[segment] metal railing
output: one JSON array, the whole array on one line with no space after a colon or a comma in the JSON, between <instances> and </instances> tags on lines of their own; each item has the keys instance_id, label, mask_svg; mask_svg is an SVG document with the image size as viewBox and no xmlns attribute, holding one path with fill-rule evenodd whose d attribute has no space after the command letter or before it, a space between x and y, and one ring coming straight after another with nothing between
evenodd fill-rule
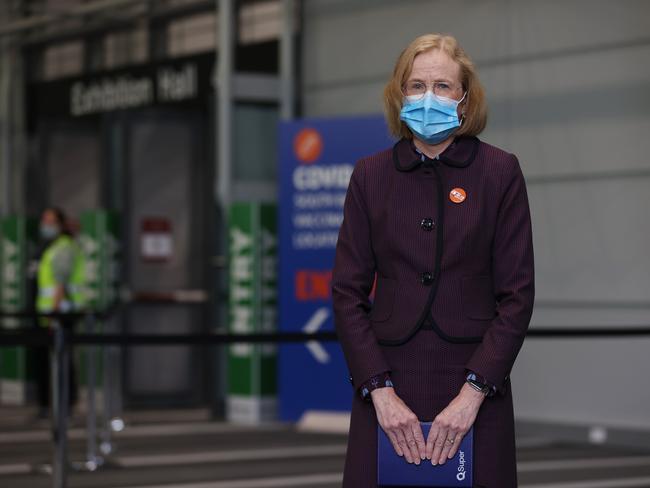
<instances>
[{"instance_id":1,"label":"metal railing","mask_svg":"<svg viewBox=\"0 0 650 488\"><path fill-rule=\"evenodd\" d=\"M86 469L95 470L104 461L97 453L97 426L95 408L96 354L95 346L118 346L122 347L150 345L213 345L239 343L293 343L317 340L324 341L338 341L337 333L333 331L323 331L311 333L295 332L285 332L238 334L220 332L196 334L157 334L95 333L95 325L98 320L109 318L115 310L103 313L56 313L46 314L24 313L0 313L0 318L6 317L30 319L50 318L54 326L50 329L28 329L0 330L0 348L13 346L36 347L51 347L53 428L55 448L52 470L53 488L63 488L67 487L68 453L67 442L68 400L69 378L68 373L69 357L74 346L94 346L88 351L87 362L88 400ZM613 326L597 328L577 327L538 327L527 330L527 336L543 338L590 338L650 336L650 325L635 326ZM86 332L78 333L61 325L63 319L67 322L85 320ZM110 401L105 391L105 402ZM110 444L110 438L103 440Z\"/></svg>"},{"instance_id":2,"label":"metal railing","mask_svg":"<svg viewBox=\"0 0 650 488\"><path fill-rule=\"evenodd\" d=\"M43 320L50 320L51 327L45 327L4 330L0 330L0 348L13 346L34 347L50 347L52 429L53 439L55 446L51 470L54 487L65 487L67 475L66 470L69 464L67 453L68 401L70 395L69 372L72 350L70 337L75 335L74 329L62 325L63 322L76 325L83 321L85 333L91 335L95 333L98 320L109 318L115 310L103 313L57 313L41 314L26 312L0 312L0 318ZM86 459L81 463L74 463L78 468L93 471L103 464L103 459L98 453L98 447L107 454L112 450L111 431L108 424L113 420L110 387L109 368L104 367L103 372L104 402L103 409L106 425L101 431L101 445L97 446L98 436L96 405L97 361L97 349L95 344L89 344L85 355L87 400L86 417ZM103 349L106 365L109 350ZM116 388L112 395L118 392Z\"/></svg>"}]
</instances>

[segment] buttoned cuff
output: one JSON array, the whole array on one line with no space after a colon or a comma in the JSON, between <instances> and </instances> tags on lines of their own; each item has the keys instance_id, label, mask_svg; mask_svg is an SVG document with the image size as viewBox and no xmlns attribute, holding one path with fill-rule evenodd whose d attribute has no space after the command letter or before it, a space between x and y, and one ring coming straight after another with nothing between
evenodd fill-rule
<instances>
[{"instance_id":1,"label":"buttoned cuff","mask_svg":"<svg viewBox=\"0 0 650 488\"><path fill-rule=\"evenodd\" d=\"M386 371L378 375L373 376L361 385L359 389L359 392L364 401L370 402L371 398L370 393L378 388L387 387L393 387L389 371Z\"/></svg>"}]
</instances>

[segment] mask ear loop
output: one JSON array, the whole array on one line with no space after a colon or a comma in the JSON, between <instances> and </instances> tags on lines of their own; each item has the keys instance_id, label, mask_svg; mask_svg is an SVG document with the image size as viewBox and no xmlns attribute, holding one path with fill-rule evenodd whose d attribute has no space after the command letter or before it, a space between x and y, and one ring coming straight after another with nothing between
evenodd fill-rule
<instances>
[{"instance_id":1,"label":"mask ear loop","mask_svg":"<svg viewBox=\"0 0 650 488\"><path fill-rule=\"evenodd\" d=\"M463 126L462 125L465 119L465 106L467 105L467 101L466 101L461 112L460 122L459 126ZM462 103L468 94L468 90L467 92L466 90L463 96L458 102L458 104Z\"/></svg>"}]
</instances>

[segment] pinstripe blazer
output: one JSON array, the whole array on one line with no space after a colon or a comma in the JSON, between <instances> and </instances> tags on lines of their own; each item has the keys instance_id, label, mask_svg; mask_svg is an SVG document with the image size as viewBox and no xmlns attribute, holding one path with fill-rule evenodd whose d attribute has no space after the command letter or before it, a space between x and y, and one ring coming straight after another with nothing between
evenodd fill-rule
<instances>
[{"instance_id":1,"label":"pinstripe blazer","mask_svg":"<svg viewBox=\"0 0 650 488\"><path fill-rule=\"evenodd\" d=\"M502 391L523 341L531 318L534 299L534 264L531 221L525 182L517 157L472 137L458 137L436 160L421 156L410 140L401 139L394 147L359 160L353 169L344 204L344 217L339 231L332 278L332 292L335 325L355 389L372 376L390 369L382 354L382 345L398 345L412 338L428 316L439 335L450 342L480 342L466 367L483 376ZM368 299L375 285L374 302Z\"/></svg>"}]
</instances>

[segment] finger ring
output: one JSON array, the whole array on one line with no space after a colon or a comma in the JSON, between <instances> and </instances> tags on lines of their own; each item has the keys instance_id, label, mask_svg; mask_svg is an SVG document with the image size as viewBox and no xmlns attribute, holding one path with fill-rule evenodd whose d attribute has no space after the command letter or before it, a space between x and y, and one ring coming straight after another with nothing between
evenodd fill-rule
<instances>
[{"instance_id":1,"label":"finger ring","mask_svg":"<svg viewBox=\"0 0 650 488\"><path fill-rule=\"evenodd\" d=\"M409 445L415 445L416 443L416 441L412 440L410 442L409 440Z\"/></svg>"},{"instance_id":2,"label":"finger ring","mask_svg":"<svg viewBox=\"0 0 650 488\"><path fill-rule=\"evenodd\" d=\"M447 441L448 442L451 444L454 444L454 439L448 438Z\"/></svg>"}]
</instances>

